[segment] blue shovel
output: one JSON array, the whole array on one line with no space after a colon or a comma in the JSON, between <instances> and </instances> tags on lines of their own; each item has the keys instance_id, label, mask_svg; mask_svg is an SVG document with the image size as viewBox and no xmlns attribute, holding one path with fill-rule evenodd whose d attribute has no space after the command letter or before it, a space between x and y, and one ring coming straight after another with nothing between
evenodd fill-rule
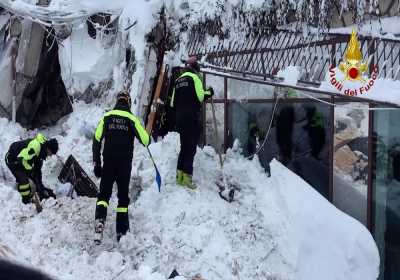
<instances>
[{"instance_id":1,"label":"blue shovel","mask_svg":"<svg viewBox=\"0 0 400 280\"><path fill-rule=\"evenodd\" d=\"M156 174L156 180L158 187L159 192L161 192L161 177L158 169L156 165L153 157L148 147L147 148L150 158L152 161L155 168Z\"/></svg>"}]
</instances>

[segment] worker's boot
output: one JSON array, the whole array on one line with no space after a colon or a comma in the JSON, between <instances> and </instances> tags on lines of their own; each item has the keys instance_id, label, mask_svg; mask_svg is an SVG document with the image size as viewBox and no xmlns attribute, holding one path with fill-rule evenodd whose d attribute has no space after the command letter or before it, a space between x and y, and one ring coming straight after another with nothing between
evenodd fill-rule
<instances>
[{"instance_id":1,"label":"worker's boot","mask_svg":"<svg viewBox=\"0 0 400 280\"><path fill-rule=\"evenodd\" d=\"M190 189L195 190L197 189L196 183L195 185L192 180L192 175L188 174L184 172L183 171L182 180L182 185Z\"/></svg>"},{"instance_id":2,"label":"worker's boot","mask_svg":"<svg viewBox=\"0 0 400 280\"><path fill-rule=\"evenodd\" d=\"M182 186L183 172L182 170L177 169L176 174L176 184Z\"/></svg>"}]
</instances>

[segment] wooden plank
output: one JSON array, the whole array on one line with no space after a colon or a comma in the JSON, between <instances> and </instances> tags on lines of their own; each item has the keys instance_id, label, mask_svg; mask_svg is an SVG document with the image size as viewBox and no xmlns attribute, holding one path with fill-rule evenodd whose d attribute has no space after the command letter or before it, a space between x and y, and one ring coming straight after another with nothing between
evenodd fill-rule
<instances>
[{"instance_id":1,"label":"wooden plank","mask_svg":"<svg viewBox=\"0 0 400 280\"><path fill-rule=\"evenodd\" d=\"M157 85L156 89L153 96L153 100L151 105L147 123L146 126L146 131L147 131L149 135L151 135L155 121L156 117L157 107L157 103L161 93L162 87L164 81L165 69L165 65L163 64L158 78Z\"/></svg>"}]
</instances>

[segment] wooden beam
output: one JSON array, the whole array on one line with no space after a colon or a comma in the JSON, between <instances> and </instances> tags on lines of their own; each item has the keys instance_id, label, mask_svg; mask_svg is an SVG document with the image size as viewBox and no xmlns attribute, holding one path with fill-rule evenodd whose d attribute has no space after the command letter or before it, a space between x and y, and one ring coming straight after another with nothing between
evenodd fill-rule
<instances>
[{"instance_id":1,"label":"wooden beam","mask_svg":"<svg viewBox=\"0 0 400 280\"><path fill-rule=\"evenodd\" d=\"M156 89L153 96L153 100L150 109L150 111L147 124L146 125L146 130L150 136L152 134L153 128L155 122L157 109L157 103L159 99L161 92L164 80L165 71L165 67L164 63L161 67L160 74L159 73Z\"/></svg>"}]
</instances>

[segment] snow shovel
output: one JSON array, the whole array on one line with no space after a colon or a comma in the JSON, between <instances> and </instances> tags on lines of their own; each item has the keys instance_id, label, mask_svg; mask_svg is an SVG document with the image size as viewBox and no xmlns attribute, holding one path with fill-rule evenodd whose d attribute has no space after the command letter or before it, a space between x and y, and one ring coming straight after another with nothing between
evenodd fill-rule
<instances>
[{"instance_id":1,"label":"snow shovel","mask_svg":"<svg viewBox=\"0 0 400 280\"><path fill-rule=\"evenodd\" d=\"M217 151L219 156L219 160L221 172L223 180L222 184L217 184L217 185L219 189L219 196L226 201L230 203L233 201L234 197L234 189L230 189L227 197L222 193L227 189L228 189L225 176L224 174L222 157L220 149L220 144L217 127L217 123L215 113L215 109L212 95L211 98L211 103L213 119L215 135L215 140L217 147Z\"/></svg>"},{"instance_id":2,"label":"snow shovel","mask_svg":"<svg viewBox=\"0 0 400 280\"><path fill-rule=\"evenodd\" d=\"M153 157L148 147L147 146L147 150L149 154L151 160L154 166L156 173L156 180L158 187L159 192L161 192L161 177L158 169L156 165Z\"/></svg>"}]
</instances>

